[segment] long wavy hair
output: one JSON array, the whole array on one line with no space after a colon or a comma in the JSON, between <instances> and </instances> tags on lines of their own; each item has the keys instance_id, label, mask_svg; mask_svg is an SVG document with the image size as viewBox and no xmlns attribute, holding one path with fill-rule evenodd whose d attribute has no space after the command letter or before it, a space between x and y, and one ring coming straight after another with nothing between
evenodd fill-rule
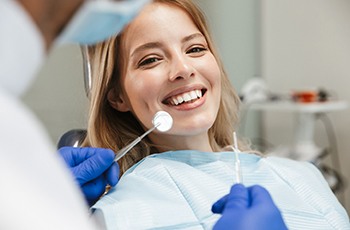
<instances>
[{"instance_id":1,"label":"long wavy hair","mask_svg":"<svg viewBox=\"0 0 350 230\"><path fill-rule=\"evenodd\" d=\"M117 36L106 41L93 46L89 47L89 54L92 70L92 86L90 98L90 106L87 136L83 145L88 146L107 148L117 151L131 142L145 131L131 112L119 112L111 106L107 98L108 92L113 89L117 94L122 91L120 81L121 77L125 72L127 61L124 52L125 38L125 32L129 29L127 27ZM219 57L215 48L203 12L190 0L153 0L154 3L165 4L180 8L188 14L196 26L206 39L210 50L213 54L219 66L221 73L221 96L218 114L213 125L208 131L211 146L214 151L219 151L227 146L232 145L233 139L233 133L238 121L238 109L240 102L239 98L230 82L228 77L224 70L222 62ZM149 155L158 151L155 145L146 137L118 162L120 166L121 174L140 160ZM240 142L239 146L241 150L248 150L248 146Z\"/></svg>"}]
</instances>

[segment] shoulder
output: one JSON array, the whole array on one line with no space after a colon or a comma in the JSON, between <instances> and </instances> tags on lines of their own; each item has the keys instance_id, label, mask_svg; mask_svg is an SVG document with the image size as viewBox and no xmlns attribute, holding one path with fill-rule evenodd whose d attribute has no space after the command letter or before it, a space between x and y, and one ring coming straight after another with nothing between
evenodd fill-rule
<instances>
[{"instance_id":1,"label":"shoulder","mask_svg":"<svg viewBox=\"0 0 350 230\"><path fill-rule=\"evenodd\" d=\"M273 156L269 156L261 159L272 168L278 168L281 170L287 171L291 170L295 173L300 172L299 170L305 170L310 173L318 175L318 176L321 175L320 172L314 164L310 162L304 161L297 161L292 159L280 157Z\"/></svg>"},{"instance_id":2,"label":"shoulder","mask_svg":"<svg viewBox=\"0 0 350 230\"><path fill-rule=\"evenodd\" d=\"M287 183L290 187L292 189L302 197L304 197L308 203L312 203L319 208L317 209L324 210L321 212L326 212L323 207L319 206L320 200L327 202L334 207L336 206L340 209L340 205L321 172L315 165L309 162L303 161L297 161L290 159L275 157L268 157L264 159L264 160L268 166L277 175Z\"/></svg>"}]
</instances>

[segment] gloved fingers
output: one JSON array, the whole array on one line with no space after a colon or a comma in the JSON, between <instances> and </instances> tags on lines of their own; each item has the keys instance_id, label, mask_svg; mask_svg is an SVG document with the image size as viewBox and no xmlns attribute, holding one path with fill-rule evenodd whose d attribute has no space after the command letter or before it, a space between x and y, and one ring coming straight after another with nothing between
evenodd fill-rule
<instances>
[{"instance_id":1,"label":"gloved fingers","mask_svg":"<svg viewBox=\"0 0 350 230\"><path fill-rule=\"evenodd\" d=\"M79 154L80 148L72 147L63 147L59 149L58 152L62 157L68 166L72 167L76 166L74 156Z\"/></svg>"},{"instance_id":2,"label":"gloved fingers","mask_svg":"<svg viewBox=\"0 0 350 230\"><path fill-rule=\"evenodd\" d=\"M113 161L115 156L115 155L113 151L109 149L101 148L88 147L85 147L81 148L75 148L77 149L81 149L76 151L80 151L79 154L75 154L74 157L75 162L76 160L76 164L82 163L83 162L87 160L92 158L96 160L96 161L100 161L102 163L107 163L109 167Z\"/></svg>"},{"instance_id":3,"label":"gloved fingers","mask_svg":"<svg viewBox=\"0 0 350 230\"><path fill-rule=\"evenodd\" d=\"M248 188L248 189L250 193L252 202L254 202L254 204L260 204L258 205L269 204L273 204L273 201L271 196L267 190L263 187L258 185L255 185Z\"/></svg>"},{"instance_id":4,"label":"gloved fingers","mask_svg":"<svg viewBox=\"0 0 350 230\"><path fill-rule=\"evenodd\" d=\"M107 170L104 174L105 177L108 184L112 186L115 186L117 183L119 179L119 176L120 170L119 166L115 161Z\"/></svg>"},{"instance_id":5,"label":"gloved fingers","mask_svg":"<svg viewBox=\"0 0 350 230\"><path fill-rule=\"evenodd\" d=\"M89 181L94 179L103 174L114 162L114 156L115 156L113 151L108 149L93 149L92 151L90 147L90 152L94 151L94 154L73 168L72 169L73 172L80 185L84 184Z\"/></svg>"},{"instance_id":6,"label":"gloved fingers","mask_svg":"<svg viewBox=\"0 0 350 230\"><path fill-rule=\"evenodd\" d=\"M247 228L243 226L241 221L246 222L242 219L246 219L245 215L245 211L248 210L249 200L249 196L247 188L241 184L236 184L231 187L230 193L226 197L226 202L222 205L221 209L222 216L214 226L213 230L232 229L253 229L251 228ZM223 198L218 201L223 200L224 196Z\"/></svg>"},{"instance_id":7,"label":"gloved fingers","mask_svg":"<svg viewBox=\"0 0 350 230\"><path fill-rule=\"evenodd\" d=\"M225 195L225 196L221 198L213 204L211 209L213 213L220 214L223 212L225 205L226 204L228 195Z\"/></svg>"},{"instance_id":8,"label":"gloved fingers","mask_svg":"<svg viewBox=\"0 0 350 230\"><path fill-rule=\"evenodd\" d=\"M107 183L104 177L101 174L101 176L81 186L81 188L84 194L86 199L91 207L103 194L105 191L105 190Z\"/></svg>"},{"instance_id":9,"label":"gloved fingers","mask_svg":"<svg viewBox=\"0 0 350 230\"><path fill-rule=\"evenodd\" d=\"M112 150L103 148L85 147L70 147L66 146L68 147L63 147L58 150L58 151L62 157L67 161L65 162L69 162L73 165L70 166L75 166L81 163L95 155L104 155L109 160L114 159L114 153Z\"/></svg>"},{"instance_id":10,"label":"gloved fingers","mask_svg":"<svg viewBox=\"0 0 350 230\"><path fill-rule=\"evenodd\" d=\"M274 229L283 230L287 230L288 229L285 223L284 222L282 215L280 211L274 202L271 196L267 190L260 186L256 185L249 188L252 200L251 202L252 202L251 206L254 210L255 215L264 217L265 221L269 223L269 229L273 230Z\"/></svg>"},{"instance_id":11,"label":"gloved fingers","mask_svg":"<svg viewBox=\"0 0 350 230\"><path fill-rule=\"evenodd\" d=\"M270 214L274 214L276 216L280 215L280 212L278 208L274 202L269 192L265 188L261 186L256 185L249 188L251 196L251 200L252 204L251 205L252 207L261 208L262 213L263 212L265 212L268 210Z\"/></svg>"},{"instance_id":12,"label":"gloved fingers","mask_svg":"<svg viewBox=\"0 0 350 230\"><path fill-rule=\"evenodd\" d=\"M249 199L248 189L243 185L241 184L236 184L231 187L230 193L223 197L213 204L212 208L212 212L215 213L222 213L224 209L226 209L230 207L233 208L247 208L249 205L250 200Z\"/></svg>"},{"instance_id":13,"label":"gloved fingers","mask_svg":"<svg viewBox=\"0 0 350 230\"><path fill-rule=\"evenodd\" d=\"M227 201L225 205L225 209L243 209L241 210L248 208L250 203L250 198L248 190L244 185L240 184L236 184L232 186L229 194L228 195Z\"/></svg>"}]
</instances>

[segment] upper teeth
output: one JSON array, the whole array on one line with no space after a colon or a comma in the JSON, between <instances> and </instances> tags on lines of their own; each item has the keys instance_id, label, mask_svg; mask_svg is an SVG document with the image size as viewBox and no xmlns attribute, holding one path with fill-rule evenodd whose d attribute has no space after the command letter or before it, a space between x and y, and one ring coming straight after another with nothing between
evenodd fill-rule
<instances>
[{"instance_id":1,"label":"upper teeth","mask_svg":"<svg viewBox=\"0 0 350 230\"><path fill-rule=\"evenodd\" d=\"M203 97L202 96L202 94L201 90L194 90L178 95L174 96L169 99L169 101L171 104L176 105L180 104L184 102L188 102L195 99Z\"/></svg>"}]
</instances>

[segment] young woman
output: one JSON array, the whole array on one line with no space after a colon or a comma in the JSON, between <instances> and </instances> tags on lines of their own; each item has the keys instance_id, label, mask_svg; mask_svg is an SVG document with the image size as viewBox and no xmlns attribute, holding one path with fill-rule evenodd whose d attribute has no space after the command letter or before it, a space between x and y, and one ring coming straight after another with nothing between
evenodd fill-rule
<instances>
[{"instance_id":1,"label":"young woman","mask_svg":"<svg viewBox=\"0 0 350 230\"><path fill-rule=\"evenodd\" d=\"M189 0L155 0L143 9L139 15L115 38L90 48L93 73L93 85L91 97L91 107L86 146L109 148L116 152L152 127L152 117L160 110L168 112L173 117L173 127L164 133L155 130L136 146L118 162L121 168L122 177L117 185L93 207L97 216L102 217L107 228L134 229L160 228L175 229L210 229L220 217L209 210L215 201L226 193L235 181L234 156L233 151L226 151L227 147L233 145L233 132L237 122L239 100L226 75L215 49L203 16L198 8ZM251 152L246 145L239 143L240 155L245 185L261 184L268 189L280 210L289 229L350 229L347 214L332 193L319 171L310 164L272 157L263 158Z\"/></svg>"},{"instance_id":2,"label":"young woman","mask_svg":"<svg viewBox=\"0 0 350 230\"><path fill-rule=\"evenodd\" d=\"M137 21L128 27L118 37L92 48L92 63L94 79L91 100L91 110L88 141L90 145L108 147L117 150L125 146L152 126L151 120L156 111L163 110L169 112L174 120L174 126L169 132L165 133L152 132L148 137L126 155L119 163L123 172L140 160L152 153L180 149L195 149L207 151L221 151L223 147L232 144L232 134L237 121L239 99L223 69L208 32L203 16L194 7L190 1L155 1L156 7L160 4L170 4L186 8L196 21L189 24L187 12L175 16L163 25L155 25L162 21L163 15L155 16L145 25L136 25ZM177 35L182 30L182 38L173 38L169 36L171 31ZM190 102L181 102L186 97L192 97ZM168 27L168 31L159 28L158 26ZM160 42L160 35L164 36L164 41ZM165 47L169 42L174 47ZM176 42L170 39L185 40ZM176 21L178 28L173 27ZM178 97L178 105L174 104ZM174 51L169 48L178 49Z\"/></svg>"}]
</instances>

